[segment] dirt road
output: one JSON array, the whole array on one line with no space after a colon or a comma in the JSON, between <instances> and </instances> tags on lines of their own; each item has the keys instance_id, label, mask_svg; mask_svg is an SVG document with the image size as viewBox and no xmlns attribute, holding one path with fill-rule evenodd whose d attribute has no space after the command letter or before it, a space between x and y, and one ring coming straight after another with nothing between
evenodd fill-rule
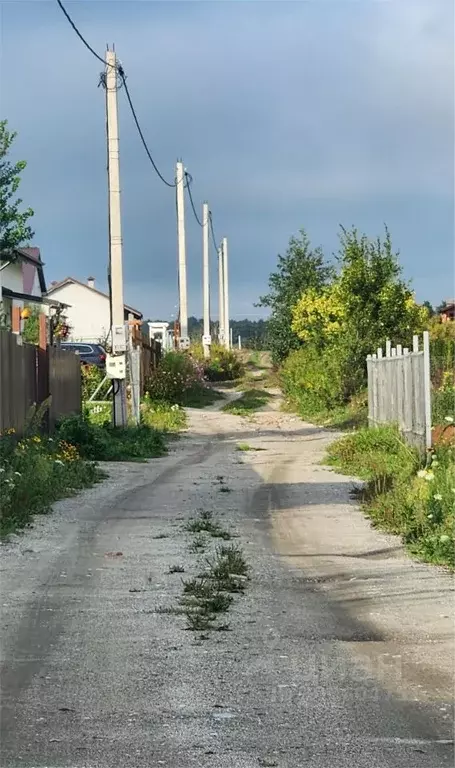
<instances>
[{"instance_id":1,"label":"dirt road","mask_svg":"<svg viewBox=\"0 0 455 768\"><path fill-rule=\"evenodd\" d=\"M320 466L325 447L333 436L272 408L249 421L213 410L190 412L190 429L165 457L149 463L111 466L111 481L55 506L53 515L39 519L33 529L1 547L3 708L1 750L3 768L156 768L256 768L263 765L284 768L437 768L453 765L452 719L453 599L451 579L437 569L413 563L403 553L397 539L374 532L350 500L350 481ZM236 598L229 613L230 631L210 633L206 640L185 629L184 617L155 610L173 604L182 590L181 576L172 567L185 567L185 578L198 572L198 557L190 553L184 522L199 509L212 510L237 534L251 568L251 580L245 594ZM264 450L238 452L239 442Z\"/></svg>"}]
</instances>

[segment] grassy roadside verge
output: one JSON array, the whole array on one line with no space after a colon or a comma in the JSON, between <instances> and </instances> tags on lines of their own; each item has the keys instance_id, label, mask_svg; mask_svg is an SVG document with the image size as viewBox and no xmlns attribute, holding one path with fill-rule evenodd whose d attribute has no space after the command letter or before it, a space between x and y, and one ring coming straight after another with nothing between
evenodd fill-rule
<instances>
[{"instance_id":1,"label":"grassy roadside verge","mask_svg":"<svg viewBox=\"0 0 455 768\"><path fill-rule=\"evenodd\" d=\"M245 391L241 397L226 404L222 409L224 412L241 416L250 416L266 404L273 396L265 390L253 388Z\"/></svg>"},{"instance_id":2,"label":"grassy roadside verge","mask_svg":"<svg viewBox=\"0 0 455 768\"><path fill-rule=\"evenodd\" d=\"M142 405L142 424L138 427L132 426L122 429L115 429L109 423L111 408L111 402L90 403L84 414L63 419L52 437L45 436L39 432L37 419L27 427L26 436L20 437L11 429L0 435L0 536L3 537L28 525L35 514L49 513L53 502L91 486L106 476L97 463L105 461L141 461L161 456L166 453L166 444L170 436L177 433L186 426L187 418L183 409L163 403L153 403L149 401Z\"/></svg>"},{"instance_id":3,"label":"grassy roadside verge","mask_svg":"<svg viewBox=\"0 0 455 768\"><path fill-rule=\"evenodd\" d=\"M54 502L91 486L105 477L95 462L85 460L74 445L57 436L53 438L43 437L37 434L19 439L12 429L0 436L0 538L29 525L34 514L41 514L49 512Z\"/></svg>"},{"instance_id":4,"label":"grassy roadside verge","mask_svg":"<svg viewBox=\"0 0 455 768\"><path fill-rule=\"evenodd\" d=\"M408 550L423 561L455 568L454 524L455 490L455 459L453 446L440 444L429 456L427 464L423 466L419 455L404 442L394 427L382 427L375 429L361 429L334 442L328 450L327 463L343 473L356 476L365 481L364 487L359 491L359 498L363 509L374 525L389 533L400 535Z\"/></svg>"},{"instance_id":5,"label":"grassy roadside verge","mask_svg":"<svg viewBox=\"0 0 455 768\"><path fill-rule=\"evenodd\" d=\"M319 426L336 429L340 431L346 431L366 427L368 422L367 396L366 392L353 397L349 403L332 408L327 410L309 407L306 403L290 397L286 399L283 406L283 410L296 413L300 416L303 420Z\"/></svg>"}]
</instances>

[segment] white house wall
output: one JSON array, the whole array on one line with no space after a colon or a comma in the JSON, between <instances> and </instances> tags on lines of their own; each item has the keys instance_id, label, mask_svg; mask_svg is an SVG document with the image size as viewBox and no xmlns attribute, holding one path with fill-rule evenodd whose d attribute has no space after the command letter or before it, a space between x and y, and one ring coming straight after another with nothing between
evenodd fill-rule
<instances>
[{"instance_id":1,"label":"white house wall","mask_svg":"<svg viewBox=\"0 0 455 768\"><path fill-rule=\"evenodd\" d=\"M104 341L109 332L110 324L110 316L109 299L89 288L75 283L69 283L50 292L50 298L63 302L70 305L64 312L70 327L69 339L75 341L88 341L95 342Z\"/></svg>"},{"instance_id":2,"label":"white house wall","mask_svg":"<svg viewBox=\"0 0 455 768\"><path fill-rule=\"evenodd\" d=\"M24 293L23 288L22 265L20 261L17 261L10 264L2 269L2 286L18 293Z\"/></svg>"}]
</instances>

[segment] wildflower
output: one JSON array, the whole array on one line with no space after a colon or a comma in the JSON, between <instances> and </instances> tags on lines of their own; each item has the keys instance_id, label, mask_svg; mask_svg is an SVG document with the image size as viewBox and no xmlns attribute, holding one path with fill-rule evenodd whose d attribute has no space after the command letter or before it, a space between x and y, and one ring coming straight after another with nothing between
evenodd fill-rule
<instances>
[{"instance_id":1,"label":"wildflower","mask_svg":"<svg viewBox=\"0 0 455 768\"><path fill-rule=\"evenodd\" d=\"M454 418L451 416L446 416L445 419L445 421L449 423L453 423L454 422Z\"/></svg>"},{"instance_id":2,"label":"wildflower","mask_svg":"<svg viewBox=\"0 0 455 768\"><path fill-rule=\"evenodd\" d=\"M59 459L57 459L53 462L56 464L62 466L64 466L64 462Z\"/></svg>"},{"instance_id":3,"label":"wildflower","mask_svg":"<svg viewBox=\"0 0 455 768\"><path fill-rule=\"evenodd\" d=\"M442 495L439 493L435 494L434 494L433 498L438 501L441 501L442 499Z\"/></svg>"},{"instance_id":4,"label":"wildflower","mask_svg":"<svg viewBox=\"0 0 455 768\"><path fill-rule=\"evenodd\" d=\"M425 480L428 482L430 482L434 480L434 473L430 471L427 471L425 476Z\"/></svg>"},{"instance_id":5,"label":"wildflower","mask_svg":"<svg viewBox=\"0 0 455 768\"><path fill-rule=\"evenodd\" d=\"M418 477L424 479L426 478L427 472L425 469L421 469L423 470L419 470L417 474Z\"/></svg>"},{"instance_id":6,"label":"wildflower","mask_svg":"<svg viewBox=\"0 0 455 768\"><path fill-rule=\"evenodd\" d=\"M427 515L427 518L430 520L434 519L433 518L433 513L432 515L431 513Z\"/></svg>"},{"instance_id":7,"label":"wildflower","mask_svg":"<svg viewBox=\"0 0 455 768\"><path fill-rule=\"evenodd\" d=\"M449 535L445 534L442 534L439 539L440 543L445 544L450 542L451 540Z\"/></svg>"}]
</instances>

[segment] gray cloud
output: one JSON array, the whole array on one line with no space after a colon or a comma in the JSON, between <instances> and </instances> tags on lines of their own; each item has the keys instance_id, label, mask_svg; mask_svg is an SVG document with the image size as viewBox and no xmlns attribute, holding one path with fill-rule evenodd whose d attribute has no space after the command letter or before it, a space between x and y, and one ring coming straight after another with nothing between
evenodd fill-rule
<instances>
[{"instance_id":1,"label":"gray cloud","mask_svg":"<svg viewBox=\"0 0 455 768\"><path fill-rule=\"evenodd\" d=\"M400 249L407 276L414 277L418 295L437 301L447 290L447 274L453 271L453 11L450 1L356 2L200 3L108 3L74 3L68 8L92 44L100 51L113 39L129 77L130 90L160 168L171 179L176 156L181 154L194 178L195 200L210 199L218 236L229 234L231 247L233 314L258 313L252 306L290 235L303 225L329 255L336 246L337 223L356 224L375 236L386 219ZM36 239L42 247L49 279L71 273L82 278L90 271L105 273L107 246L103 93L96 88L100 66L84 49L52 2L3 5L2 111L18 131L17 153L30 161L21 192L35 210ZM145 158L125 103L120 98L120 118L126 296L147 314L169 315L176 300L176 249L173 193L158 182ZM188 239L190 312L200 313L200 233L188 209ZM427 258L431 248L431 280Z\"/></svg>"}]
</instances>

